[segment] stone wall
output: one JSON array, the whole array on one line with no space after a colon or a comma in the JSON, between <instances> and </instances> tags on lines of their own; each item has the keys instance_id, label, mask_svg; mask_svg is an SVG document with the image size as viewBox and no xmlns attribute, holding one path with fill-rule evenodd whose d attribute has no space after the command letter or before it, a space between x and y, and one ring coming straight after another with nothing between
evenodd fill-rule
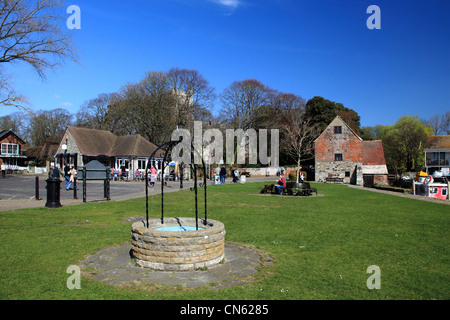
<instances>
[{"instance_id":1,"label":"stone wall","mask_svg":"<svg viewBox=\"0 0 450 320\"><path fill-rule=\"evenodd\" d=\"M363 183L362 163L360 162L345 161L319 162L316 159L316 165L315 180L319 182L325 182L327 177L333 177L344 178L344 183L362 185Z\"/></svg>"},{"instance_id":2,"label":"stone wall","mask_svg":"<svg viewBox=\"0 0 450 320\"><path fill-rule=\"evenodd\" d=\"M73 154L77 153L77 166L83 166L82 155L72 135L68 129L66 129L66 130L63 137L62 138L58 148L56 154L60 153L64 153L64 150L62 149L62 145L67 143L66 142L66 136L68 137L67 144L68 150L67 148L66 153ZM64 158L66 159L63 159L63 166L65 161L67 161L68 158ZM56 159L57 163L59 163L59 159Z\"/></svg>"},{"instance_id":3,"label":"stone wall","mask_svg":"<svg viewBox=\"0 0 450 320\"><path fill-rule=\"evenodd\" d=\"M137 222L133 224L131 233L132 237L131 243L132 253L136 263L140 266L158 270L175 271L184 271L193 270L214 265L220 263L224 258L224 247L225 229L223 223L213 220L209 220L206 226L199 221L198 226L204 230L186 231L160 231L155 229L160 227L179 226L179 223L184 226L195 226L195 219L191 218L166 218L163 225L160 219L149 219L149 229L141 222Z\"/></svg>"}]
</instances>

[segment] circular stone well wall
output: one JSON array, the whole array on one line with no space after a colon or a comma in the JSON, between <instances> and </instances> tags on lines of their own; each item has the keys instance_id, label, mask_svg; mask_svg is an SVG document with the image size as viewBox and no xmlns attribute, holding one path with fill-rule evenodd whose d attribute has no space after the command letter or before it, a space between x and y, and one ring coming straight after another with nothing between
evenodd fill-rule
<instances>
[{"instance_id":1,"label":"circular stone well wall","mask_svg":"<svg viewBox=\"0 0 450 320\"><path fill-rule=\"evenodd\" d=\"M163 225L160 219L149 219L149 227L147 228L144 221L132 223L132 229L131 233L132 237L131 244L132 254L135 261L139 266L158 270L175 271L188 271L210 266L217 264L224 259L224 243L225 231L224 224L218 221L209 219L205 226L202 219L198 220L198 230L190 231L165 231L156 229L163 227L172 227L181 226L195 227L196 223L194 218L166 218Z\"/></svg>"}]
</instances>

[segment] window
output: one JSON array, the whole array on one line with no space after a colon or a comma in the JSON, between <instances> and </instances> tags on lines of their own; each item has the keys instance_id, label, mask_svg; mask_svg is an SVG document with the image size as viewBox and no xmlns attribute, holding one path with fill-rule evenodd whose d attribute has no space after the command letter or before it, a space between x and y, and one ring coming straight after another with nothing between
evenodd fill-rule
<instances>
[{"instance_id":1,"label":"window","mask_svg":"<svg viewBox=\"0 0 450 320\"><path fill-rule=\"evenodd\" d=\"M345 172L345 177L350 177L350 172L348 171Z\"/></svg>"},{"instance_id":2,"label":"window","mask_svg":"<svg viewBox=\"0 0 450 320\"><path fill-rule=\"evenodd\" d=\"M442 190L442 195L445 196L447 195L447 190L448 189L444 188Z\"/></svg>"},{"instance_id":3,"label":"window","mask_svg":"<svg viewBox=\"0 0 450 320\"><path fill-rule=\"evenodd\" d=\"M434 166L432 165L439 166L448 166L449 161L448 156L448 152L447 154L444 152L427 152L426 155L426 165L429 166Z\"/></svg>"},{"instance_id":4,"label":"window","mask_svg":"<svg viewBox=\"0 0 450 320\"><path fill-rule=\"evenodd\" d=\"M440 152L439 155L439 165L445 165L447 164L448 166L448 161L446 164L445 153L446 152Z\"/></svg>"},{"instance_id":5,"label":"window","mask_svg":"<svg viewBox=\"0 0 450 320\"><path fill-rule=\"evenodd\" d=\"M438 161L438 153L436 152L427 152L426 157L426 163L428 166L431 165L437 165Z\"/></svg>"},{"instance_id":6,"label":"window","mask_svg":"<svg viewBox=\"0 0 450 320\"><path fill-rule=\"evenodd\" d=\"M19 155L19 149L20 149L18 144L6 143L2 143L1 146L1 154L8 155Z\"/></svg>"},{"instance_id":7,"label":"window","mask_svg":"<svg viewBox=\"0 0 450 320\"><path fill-rule=\"evenodd\" d=\"M336 153L335 156L335 161L342 161L343 159L342 153Z\"/></svg>"},{"instance_id":8,"label":"window","mask_svg":"<svg viewBox=\"0 0 450 320\"><path fill-rule=\"evenodd\" d=\"M138 159L138 170L144 170L146 169L146 165L147 161L146 159Z\"/></svg>"},{"instance_id":9,"label":"window","mask_svg":"<svg viewBox=\"0 0 450 320\"><path fill-rule=\"evenodd\" d=\"M334 133L337 134L341 134L342 132L342 126L334 126Z\"/></svg>"}]
</instances>

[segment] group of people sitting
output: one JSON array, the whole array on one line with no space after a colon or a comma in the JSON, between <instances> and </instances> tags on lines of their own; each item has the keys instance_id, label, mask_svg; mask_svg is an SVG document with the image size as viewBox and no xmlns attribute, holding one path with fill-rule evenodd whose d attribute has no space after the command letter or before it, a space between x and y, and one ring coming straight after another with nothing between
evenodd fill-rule
<instances>
[{"instance_id":1,"label":"group of people sitting","mask_svg":"<svg viewBox=\"0 0 450 320\"><path fill-rule=\"evenodd\" d=\"M284 170L282 170L279 174L279 178L277 182L276 188L277 194L282 194L282 191L285 187L286 189L286 179L284 175ZM304 177L303 173L300 172L300 176L299 179L302 184L304 181Z\"/></svg>"}]
</instances>

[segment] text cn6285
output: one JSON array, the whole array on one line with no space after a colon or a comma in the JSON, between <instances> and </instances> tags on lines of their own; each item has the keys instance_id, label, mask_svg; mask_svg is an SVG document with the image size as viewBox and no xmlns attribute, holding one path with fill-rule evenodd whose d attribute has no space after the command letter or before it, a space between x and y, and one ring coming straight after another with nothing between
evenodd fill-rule
<instances>
[{"instance_id":1,"label":"text cn6285","mask_svg":"<svg viewBox=\"0 0 450 320\"><path fill-rule=\"evenodd\" d=\"M224 309L224 313L230 315L264 315L268 314L269 310L267 305L226 305Z\"/></svg>"}]
</instances>

